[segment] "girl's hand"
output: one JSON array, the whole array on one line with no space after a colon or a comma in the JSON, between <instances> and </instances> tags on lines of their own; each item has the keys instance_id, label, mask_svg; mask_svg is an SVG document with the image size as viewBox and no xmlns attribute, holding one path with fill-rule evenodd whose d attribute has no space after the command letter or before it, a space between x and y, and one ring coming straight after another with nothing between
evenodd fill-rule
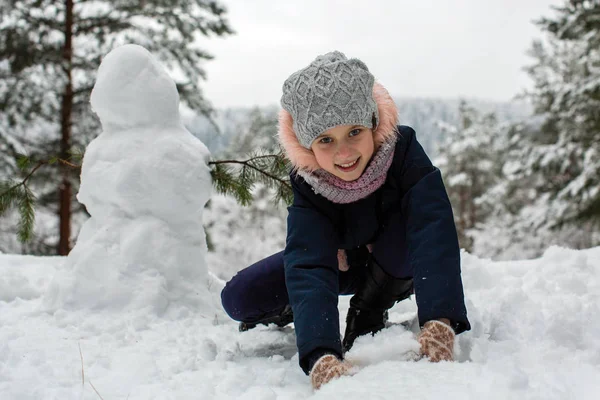
<instances>
[{"instance_id":1,"label":"girl's hand","mask_svg":"<svg viewBox=\"0 0 600 400\"><path fill-rule=\"evenodd\" d=\"M310 377L313 388L317 390L323 385L344 375L353 375L353 368L351 364L345 361L339 360L335 355L327 354L317 360L310 373Z\"/></svg>"},{"instance_id":2,"label":"girl's hand","mask_svg":"<svg viewBox=\"0 0 600 400\"><path fill-rule=\"evenodd\" d=\"M453 353L455 334L450 325L440 321L434 320L425 323L421 332L418 338L418 342L420 343L422 356L426 356L431 362L448 361L453 361Z\"/></svg>"}]
</instances>

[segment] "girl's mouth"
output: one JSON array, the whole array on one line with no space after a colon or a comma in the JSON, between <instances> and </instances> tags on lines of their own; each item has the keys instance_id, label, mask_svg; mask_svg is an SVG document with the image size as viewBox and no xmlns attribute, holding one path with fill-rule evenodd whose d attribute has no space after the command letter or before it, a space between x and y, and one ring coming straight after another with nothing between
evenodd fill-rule
<instances>
[{"instance_id":1,"label":"girl's mouth","mask_svg":"<svg viewBox=\"0 0 600 400\"><path fill-rule=\"evenodd\" d=\"M349 163L343 164L335 164L336 167L343 172L350 172L357 168L359 164L360 157L354 161Z\"/></svg>"}]
</instances>

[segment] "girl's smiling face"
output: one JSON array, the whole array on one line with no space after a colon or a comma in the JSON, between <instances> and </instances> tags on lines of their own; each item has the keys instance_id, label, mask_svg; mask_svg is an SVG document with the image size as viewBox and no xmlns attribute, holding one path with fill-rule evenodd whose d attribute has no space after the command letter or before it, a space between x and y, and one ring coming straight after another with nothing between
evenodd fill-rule
<instances>
[{"instance_id":1,"label":"girl's smiling face","mask_svg":"<svg viewBox=\"0 0 600 400\"><path fill-rule=\"evenodd\" d=\"M360 177L371 158L374 152L374 141L372 129L358 125L340 125L328 130L315 139L311 145L311 149L315 155L317 161L321 168L345 181L353 181Z\"/></svg>"}]
</instances>

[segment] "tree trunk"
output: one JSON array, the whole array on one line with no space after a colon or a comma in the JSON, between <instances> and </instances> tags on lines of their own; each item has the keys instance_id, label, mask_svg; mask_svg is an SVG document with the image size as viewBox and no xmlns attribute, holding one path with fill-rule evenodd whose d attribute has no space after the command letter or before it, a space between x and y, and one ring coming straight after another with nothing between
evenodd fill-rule
<instances>
[{"instance_id":1,"label":"tree trunk","mask_svg":"<svg viewBox=\"0 0 600 400\"><path fill-rule=\"evenodd\" d=\"M64 159L68 158L68 152L70 148L71 134L71 125L73 102L72 69L72 43L73 21L73 0L65 0L65 41L63 51L63 56L65 73L67 77L67 81L63 95L61 110L61 142L60 157ZM70 251L72 187L69 177L69 169L63 166L61 169L62 180L59 187L59 220L60 222L59 231L58 255L67 255Z\"/></svg>"}]
</instances>

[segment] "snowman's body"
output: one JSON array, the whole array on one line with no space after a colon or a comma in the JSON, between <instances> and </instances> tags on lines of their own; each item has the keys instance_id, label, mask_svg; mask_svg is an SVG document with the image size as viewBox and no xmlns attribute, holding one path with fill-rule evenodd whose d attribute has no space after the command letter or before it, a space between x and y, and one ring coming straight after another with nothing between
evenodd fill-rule
<instances>
[{"instance_id":1,"label":"snowman's body","mask_svg":"<svg viewBox=\"0 0 600 400\"><path fill-rule=\"evenodd\" d=\"M121 309L150 307L156 314L162 314L173 304L201 309L208 303L205 235L202 224L202 211L210 196L211 178L207 162L209 155L207 148L184 128L179 117L179 97L174 83L149 52L140 46L128 45L114 50L106 56L101 65L91 99L92 106L102 122L103 132L87 147L82 168L81 185L78 200L85 205L91 217L83 226L76 245L67 259L65 268L57 274L46 295L45 304L50 308L98 308Z\"/></svg>"}]
</instances>

